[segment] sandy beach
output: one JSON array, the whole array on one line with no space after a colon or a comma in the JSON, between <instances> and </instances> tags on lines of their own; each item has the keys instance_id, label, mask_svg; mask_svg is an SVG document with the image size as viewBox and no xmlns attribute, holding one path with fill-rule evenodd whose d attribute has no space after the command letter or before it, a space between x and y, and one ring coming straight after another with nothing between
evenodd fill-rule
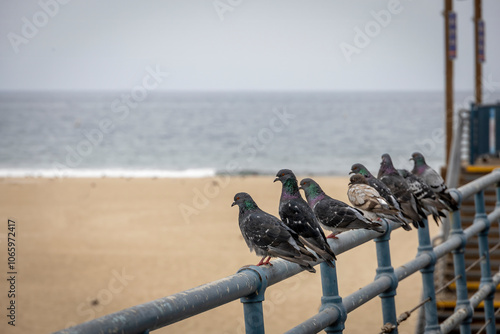
<instances>
[{"instance_id":1,"label":"sandy beach","mask_svg":"<svg viewBox=\"0 0 500 334\"><path fill-rule=\"evenodd\" d=\"M0 327L1 333L48 333L129 307L173 294L235 273L241 266L258 263L259 258L249 251L241 236L237 222L238 209L230 207L235 193L241 191L249 192L263 210L278 216L278 200L281 188L270 176L176 179L71 179L11 178L0 179L0 215L2 222L0 233L2 278L7 275L6 239L8 218L16 222L16 327L7 325L7 279L1 279L2 320ZM268 289L264 306L267 333L282 333L318 312L321 294L320 275L306 272ZM244 333L242 303L237 301L157 331L162 333ZM338 256L337 264L340 294L346 296L373 280L376 266L375 242L370 242ZM346 325L346 333L378 333L382 324L380 301L377 297L349 315ZM416 257L417 233L398 229L392 233L391 250L395 268ZM421 289L421 279L419 273L400 283L396 299L398 314L417 305ZM348 177L316 177L324 190L333 197L346 201ZM400 333L412 333L416 318L416 314L400 326ZM431 233L436 235L438 228L432 222Z\"/></svg>"}]
</instances>

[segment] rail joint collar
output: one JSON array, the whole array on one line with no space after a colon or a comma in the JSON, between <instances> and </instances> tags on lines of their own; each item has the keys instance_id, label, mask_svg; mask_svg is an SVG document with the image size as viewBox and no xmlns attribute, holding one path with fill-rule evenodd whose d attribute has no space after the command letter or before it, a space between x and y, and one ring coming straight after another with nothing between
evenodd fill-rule
<instances>
[{"instance_id":1,"label":"rail joint collar","mask_svg":"<svg viewBox=\"0 0 500 334\"><path fill-rule=\"evenodd\" d=\"M324 296L320 298L322 304L320 308L320 312L324 310L329 308L337 310L339 315L335 322L329 325L332 326L337 327L342 330L344 329L344 324L347 318L347 312L345 307L340 296Z\"/></svg>"},{"instance_id":2,"label":"rail joint collar","mask_svg":"<svg viewBox=\"0 0 500 334\"><path fill-rule=\"evenodd\" d=\"M449 189L449 193L452 197L457 203L458 210L460 210L463 198L463 196L462 194L458 189L454 188L453 189Z\"/></svg>"},{"instance_id":3,"label":"rail joint collar","mask_svg":"<svg viewBox=\"0 0 500 334\"><path fill-rule=\"evenodd\" d=\"M389 287L386 291L381 294L382 298L384 296L391 296L396 295L396 291L399 282L397 277L395 274L394 269L391 265L387 267L379 267L376 269L377 275L376 273L375 280L376 280L384 276L389 278L391 283Z\"/></svg>"},{"instance_id":4,"label":"rail joint collar","mask_svg":"<svg viewBox=\"0 0 500 334\"><path fill-rule=\"evenodd\" d=\"M265 297L265 291L268 285L267 276L265 272L262 267L252 265L251 266L243 267L238 270L238 273L243 273L241 272L249 271L258 276L260 283L257 288L256 291L251 294L240 299L242 303L251 303L260 302L264 301Z\"/></svg>"}]
</instances>

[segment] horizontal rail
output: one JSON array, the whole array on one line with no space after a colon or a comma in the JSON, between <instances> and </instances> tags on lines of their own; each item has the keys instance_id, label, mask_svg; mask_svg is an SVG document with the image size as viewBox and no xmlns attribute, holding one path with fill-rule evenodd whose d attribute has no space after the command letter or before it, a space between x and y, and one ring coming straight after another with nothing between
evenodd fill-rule
<instances>
[{"instance_id":1,"label":"horizontal rail","mask_svg":"<svg viewBox=\"0 0 500 334\"><path fill-rule=\"evenodd\" d=\"M500 171L496 170L491 173L483 176L471 182L456 189L461 193L462 200L467 198L475 194L493 184L500 182Z\"/></svg>"},{"instance_id":2,"label":"horizontal rail","mask_svg":"<svg viewBox=\"0 0 500 334\"><path fill-rule=\"evenodd\" d=\"M254 293L259 289L261 282L260 274L264 274L268 287L304 271L297 264L277 259L272 261L272 267L260 267L250 266L242 268L239 273L227 277L192 289L177 293L173 295L135 306L56 332L60 334L79 333L114 333L121 327L120 333L127 334L141 333L147 330L154 330L174 323ZM329 239L329 244L337 255L356 247L377 237L379 233L367 230L343 232L334 243ZM395 223L393 228L400 227Z\"/></svg>"},{"instance_id":3,"label":"horizontal rail","mask_svg":"<svg viewBox=\"0 0 500 334\"><path fill-rule=\"evenodd\" d=\"M343 299L343 303L348 313L354 310L386 290L390 286L391 282L386 276L381 276ZM286 334L317 333L324 329L330 324L336 321L340 315L338 312L323 310L299 325L286 332ZM432 259L430 255L426 253L422 253L414 259L395 269L395 274L399 282L424 268L431 263ZM437 259L444 256L461 245L461 238L456 236L451 236L448 240L433 248ZM486 228L486 224L483 220L476 222L464 231L465 237L468 239L478 234ZM500 208L497 208L487 216L489 221L494 221L500 218Z\"/></svg>"},{"instance_id":4,"label":"horizontal rail","mask_svg":"<svg viewBox=\"0 0 500 334\"><path fill-rule=\"evenodd\" d=\"M56 333L113 333L134 334L156 329L176 322L229 302L252 293L260 283L259 277L255 274L245 272L236 274L192 289L123 310L58 332Z\"/></svg>"},{"instance_id":5,"label":"horizontal rail","mask_svg":"<svg viewBox=\"0 0 500 334\"><path fill-rule=\"evenodd\" d=\"M361 288L352 294L344 298L342 302L345 307L347 312L350 312L377 296L389 288L391 284L391 280L386 276L381 276L369 284ZM324 329L339 318L340 314L335 308L327 308L295 327L286 332L286 334L317 333Z\"/></svg>"},{"instance_id":6,"label":"horizontal rail","mask_svg":"<svg viewBox=\"0 0 500 334\"><path fill-rule=\"evenodd\" d=\"M492 278L492 282L486 284L481 288L470 298L470 302L472 309L476 308L487 296L496 290L496 288L500 283L500 272L497 272ZM460 307L449 317L441 324L441 329L442 333L448 333L456 327L465 319L470 315L468 310L464 307Z\"/></svg>"},{"instance_id":7,"label":"horizontal rail","mask_svg":"<svg viewBox=\"0 0 500 334\"><path fill-rule=\"evenodd\" d=\"M313 333L317 333L329 326L332 322L337 320L340 316L340 311L336 308L326 308L311 318L310 318L299 325L284 333L287 334L296 334Z\"/></svg>"},{"instance_id":8,"label":"horizontal rail","mask_svg":"<svg viewBox=\"0 0 500 334\"><path fill-rule=\"evenodd\" d=\"M447 254L453 250L459 247L461 243L461 238L457 236L452 235L444 242L433 248L437 258L439 258ZM486 228L486 222L482 220L474 222L471 226L464 230L464 235L467 240L473 237L479 233ZM500 219L500 208L496 208L495 210L490 213L487 217L488 221L492 222Z\"/></svg>"}]
</instances>

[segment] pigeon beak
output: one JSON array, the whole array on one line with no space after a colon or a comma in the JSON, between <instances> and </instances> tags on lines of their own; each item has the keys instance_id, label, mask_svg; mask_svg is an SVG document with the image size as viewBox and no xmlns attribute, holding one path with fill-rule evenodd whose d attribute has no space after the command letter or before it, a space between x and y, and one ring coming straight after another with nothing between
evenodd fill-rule
<instances>
[{"instance_id":1,"label":"pigeon beak","mask_svg":"<svg viewBox=\"0 0 500 334\"><path fill-rule=\"evenodd\" d=\"M299 190L303 190L305 189L301 186L299 186L298 188Z\"/></svg>"},{"instance_id":2,"label":"pigeon beak","mask_svg":"<svg viewBox=\"0 0 500 334\"><path fill-rule=\"evenodd\" d=\"M276 177L273 182L276 182L280 180L279 177Z\"/></svg>"},{"instance_id":3,"label":"pigeon beak","mask_svg":"<svg viewBox=\"0 0 500 334\"><path fill-rule=\"evenodd\" d=\"M348 175L354 174L355 172L351 170Z\"/></svg>"},{"instance_id":4,"label":"pigeon beak","mask_svg":"<svg viewBox=\"0 0 500 334\"><path fill-rule=\"evenodd\" d=\"M236 201L232 203L231 206L232 207L236 205L237 204Z\"/></svg>"},{"instance_id":5,"label":"pigeon beak","mask_svg":"<svg viewBox=\"0 0 500 334\"><path fill-rule=\"evenodd\" d=\"M414 161L414 158L412 157L408 160L410 161Z\"/></svg>"}]
</instances>

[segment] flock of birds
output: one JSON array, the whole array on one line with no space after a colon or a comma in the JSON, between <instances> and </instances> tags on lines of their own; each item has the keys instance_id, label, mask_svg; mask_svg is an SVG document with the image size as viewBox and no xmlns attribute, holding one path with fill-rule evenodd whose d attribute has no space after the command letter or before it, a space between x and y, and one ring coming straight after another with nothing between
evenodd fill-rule
<instances>
[{"instance_id":1,"label":"flock of birds","mask_svg":"<svg viewBox=\"0 0 500 334\"><path fill-rule=\"evenodd\" d=\"M304 269L314 273L313 264L322 259L333 269L336 256L327 242L327 238L336 239L336 235L344 231L356 229L367 229L382 233L386 232L377 221L385 219L399 223L407 231L424 226L424 221L430 214L438 224L445 211L453 211L457 209L457 203L450 195L442 177L426 163L422 154L415 152L411 158L415 163L412 171L395 169L389 154L382 155L382 161L377 177L373 176L366 167L359 163L352 165L347 195L352 206L328 196L314 180L305 177L299 184L292 170L283 169L278 172L275 181L282 182L282 190L279 207L279 213L281 220L261 210L249 194L244 192L236 193L232 206L239 205L239 226L244 239L251 251L262 257L257 266L269 264L272 257L278 257L295 263ZM333 233L326 237L320 226ZM306 201L302 198L299 188L305 192Z\"/></svg>"}]
</instances>

